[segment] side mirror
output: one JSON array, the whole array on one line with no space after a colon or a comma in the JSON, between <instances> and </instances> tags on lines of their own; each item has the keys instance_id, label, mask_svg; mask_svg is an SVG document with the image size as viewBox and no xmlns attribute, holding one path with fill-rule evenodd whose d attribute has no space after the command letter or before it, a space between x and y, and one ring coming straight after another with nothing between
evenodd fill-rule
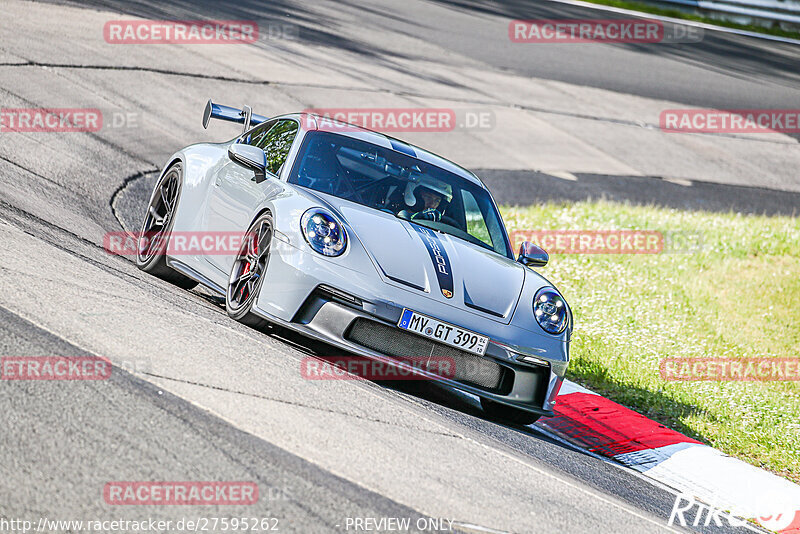
<instances>
[{"instance_id":1,"label":"side mirror","mask_svg":"<svg viewBox=\"0 0 800 534\"><path fill-rule=\"evenodd\" d=\"M517 261L525 266L534 267L543 267L548 263L549 259L548 253L540 247L528 241L526 241L521 244Z\"/></svg>"},{"instance_id":2,"label":"side mirror","mask_svg":"<svg viewBox=\"0 0 800 534\"><path fill-rule=\"evenodd\" d=\"M232 143L228 150L228 155L231 160L242 166L255 171L257 176L265 176L266 172L267 160L265 152L259 148L251 145L236 143Z\"/></svg>"}]
</instances>

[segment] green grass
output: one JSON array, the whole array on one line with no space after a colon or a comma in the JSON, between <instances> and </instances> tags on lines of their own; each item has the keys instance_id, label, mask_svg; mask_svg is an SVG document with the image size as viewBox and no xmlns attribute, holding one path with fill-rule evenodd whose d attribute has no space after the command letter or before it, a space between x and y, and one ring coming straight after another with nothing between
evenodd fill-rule
<instances>
[{"instance_id":1,"label":"green grass","mask_svg":"<svg viewBox=\"0 0 800 534\"><path fill-rule=\"evenodd\" d=\"M592 3L637 11L668 17L705 23L714 25L790 38L800 39L800 32L785 30L777 26L767 28L759 25L751 24L741 24L734 22L686 12L678 9L663 8L655 5L639 2L623 0L583 0Z\"/></svg>"},{"instance_id":2,"label":"green grass","mask_svg":"<svg viewBox=\"0 0 800 534\"><path fill-rule=\"evenodd\" d=\"M553 229L589 230L632 229L678 232L702 236L702 244L696 252L631 255L564 254L552 256L548 266L538 270L562 291L573 309L575 320L568 377L656 420L727 453L800 483L800 382L667 382L660 377L658 362L666 357L800 357L800 219L684 211L598 201L501 208L509 231Z\"/></svg>"}]
</instances>

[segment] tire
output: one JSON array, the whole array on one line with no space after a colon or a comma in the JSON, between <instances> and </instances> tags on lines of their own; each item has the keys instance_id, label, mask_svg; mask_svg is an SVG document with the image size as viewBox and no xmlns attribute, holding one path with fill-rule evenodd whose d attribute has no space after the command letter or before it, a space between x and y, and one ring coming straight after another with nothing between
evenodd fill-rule
<instances>
[{"instance_id":1,"label":"tire","mask_svg":"<svg viewBox=\"0 0 800 534\"><path fill-rule=\"evenodd\" d=\"M246 238L242 240L242 245L233 263L226 291L226 310L229 316L235 320L255 328L263 328L269 323L251 312L252 308L263 284L264 275L269 261L269 253L272 242L273 232L273 218L270 212L264 212L254 220L246 234Z\"/></svg>"},{"instance_id":2,"label":"tire","mask_svg":"<svg viewBox=\"0 0 800 534\"><path fill-rule=\"evenodd\" d=\"M136 264L139 269L187 290L195 287L199 283L168 267L165 254L174 223L174 217L180 196L182 181L182 167L180 163L174 163L162 176L156 186L142 224L140 237L147 236L147 239L140 239L136 257Z\"/></svg>"},{"instance_id":3,"label":"tire","mask_svg":"<svg viewBox=\"0 0 800 534\"><path fill-rule=\"evenodd\" d=\"M541 416L537 414L502 404L485 398L480 398L481 404L484 411L491 419L503 422L511 423L519 425L530 425L537 421Z\"/></svg>"}]
</instances>

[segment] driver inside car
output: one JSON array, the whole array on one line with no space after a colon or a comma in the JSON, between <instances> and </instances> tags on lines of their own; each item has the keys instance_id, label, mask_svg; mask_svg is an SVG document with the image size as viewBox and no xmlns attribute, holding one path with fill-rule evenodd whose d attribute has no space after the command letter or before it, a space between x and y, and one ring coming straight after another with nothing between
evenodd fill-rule
<instances>
[{"instance_id":1,"label":"driver inside car","mask_svg":"<svg viewBox=\"0 0 800 534\"><path fill-rule=\"evenodd\" d=\"M424 176L418 183L412 182L407 185L404 197L406 204L409 208L401 211L398 216L413 220L428 220L436 222L440 221L447 204L452 200L452 189L450 185L438 180Z\"/></svg>"}]
</instances>

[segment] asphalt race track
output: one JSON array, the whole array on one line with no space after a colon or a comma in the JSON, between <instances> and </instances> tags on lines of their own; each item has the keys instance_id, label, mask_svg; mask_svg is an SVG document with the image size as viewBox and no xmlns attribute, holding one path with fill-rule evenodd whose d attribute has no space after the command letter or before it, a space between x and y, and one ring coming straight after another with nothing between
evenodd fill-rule
<instances>
[{"instance_id":1,"label":"asphalt race track","mask_svg":"<svg viewBox=\"0 0 800 534\"><path fill-rule=\"evenodd\" d=\"M446 107L492 113L493 128L483 131L461 125L452 133L397 134L478 171L501 202L533 203L540 200L600 197L687 208L794 214L800 207L797 135L668 135L657 131L658 111L669 107L792 108L800 101L800 47L706 30L703 42L690 45L553 45L534 48L508 43L509 19L614 17L584 8L549 2L412 1L272 2L32 2L4 0L0 29L0 107L5 108L61 107L101 109L104 128L88 133L0 133L0 353L5 356L103 356L115 364L110 380L91 382L0 382L0 520L172 520L229 517L276 518L279 532L348 532L357 518L411 518L412 526L443 518L456 532L665 532L676 494L619 466L572 448L538 427L509 427L484 419L476 399L429 384L385 384L366 381L307 381L299 374L300 359L327 349L276 328L258 332L228 319L223 303L203 289L187 292L138 271L128 258L110 255L101 248L105 232L137 229L158 171L175 150L192 142L230 140L239 128L218 123L203 131L200 117L207 98L269 115L317 107ZM257 20L262 28L286 28L251 45L111 45L102 40L105 21L128 18ZM260 485L260 502L250 506L110 506L102 493L108 481L252 481ZM725 532L720 528L696 527L699 532Z\"/></svg>"}]
</instances>

